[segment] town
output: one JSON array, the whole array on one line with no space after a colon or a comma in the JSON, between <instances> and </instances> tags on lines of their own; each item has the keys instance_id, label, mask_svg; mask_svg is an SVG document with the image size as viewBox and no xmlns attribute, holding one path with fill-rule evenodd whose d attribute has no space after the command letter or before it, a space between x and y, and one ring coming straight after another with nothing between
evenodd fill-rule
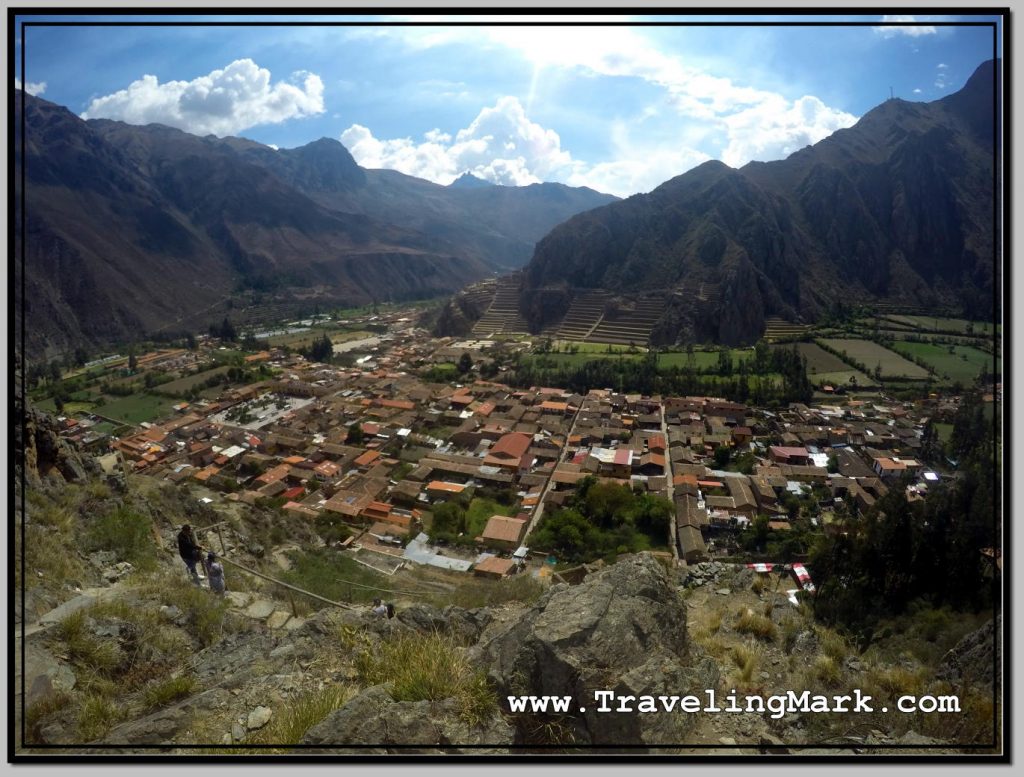
<instances>
[{"instance_id":1,"label":"town","mask_svg":"<svg viewBox=\"0 0 1024 777\"><path fill-rule=\"evenodd\" d=\"M229 323L179 346L99 359L61 377L77 392L55 392L63 436L98 455L111 477L146 476L185 485L204 504L256 503L308 521L325 543L366 566L389 575L410 564L500 578L523 572L546 578L580 564L644 549L689 564L715 559L743 562L793 563L805 560L814 536L841 528L894 488L905 489L907 500L918 500L955 469L937 439L957 410L959 394L933 390L911 400L894 399L876 387L853 393L821 384L811 400L762 407L713 396L650 396L597 387L580 394L559 387L519 387L499 382L507 370L553 345L523 337L496 339L434 338L417 323L418 309L398 306L381 313L368 310L339 322L311 319L239 338ZM135 402L127 412L97 398L103 391ZM152 418L132 424L123 419L139 412ZM984 398L991 402L1002 385L995 382Z\"/></svg>"}]
</instances>

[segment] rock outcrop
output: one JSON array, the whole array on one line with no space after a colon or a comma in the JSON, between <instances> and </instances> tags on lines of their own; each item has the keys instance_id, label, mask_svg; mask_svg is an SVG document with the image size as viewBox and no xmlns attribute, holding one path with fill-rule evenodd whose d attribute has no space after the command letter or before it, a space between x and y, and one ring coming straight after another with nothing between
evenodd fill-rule
<instances>
[{"instance_id":1,"label":"rock outcrop","mask_svg":"<svg viewBox=\"0 0 1024 777\"><path fill-rule=\"evenodd\" d=\"M486 666L502 700L509 695L546 695L569 696L575 700L571 711L558 722L574 743L604 746L684 743L692 725L691 717L681 713L643 715L599 712L594 692L610 690L619 695L667 695L693 693L718 685L718 667L712 659L695 657L687 640L686 608L663 567L650 555L643 554L627 558L592 576L579 586L557 585L514 622L476 647L477 658ZM538 720L532 713L519 716L515 722L525 739Z\"/></svg>"},{"instance_id":2,"label":"rock outcrop","mask_svg":"<svg viewBox=\"0 0 1024 777\"><path fill-rule=\"evenodd\" d=\"M482 723L471 725L462 717L459 703L454 699L436 701L396 702L384 685L368 688L306 732L300 744L313 745L365 745L358 752L376 752L429 753L460 752L460 746L475 746L469 752L476 754L503 752L513 741L514 732L497 711Z\"/></svg>"},{"instance_id":3,"label":"rock outcrop","mask_svg":"<svg viewBox=\"0 0 1024 777\"><path fill-rule=\"evenodd\" d=\"M1001 639L1002 619L1001 615L988 622L979 629L964 636L943 658L936 676L955 684L963 683L985 689L991 690L993 682L993 673L1001 677L1001 654L999 640Z\"/></svg>"}]
</instances>

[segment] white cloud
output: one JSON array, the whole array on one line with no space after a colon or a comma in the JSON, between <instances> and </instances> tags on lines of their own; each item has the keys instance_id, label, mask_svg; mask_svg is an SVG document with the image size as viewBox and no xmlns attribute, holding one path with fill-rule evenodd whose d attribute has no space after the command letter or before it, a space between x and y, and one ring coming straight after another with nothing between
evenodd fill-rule
<instances>
[{"instance_id":1,"label":"white cloud","mask_svg":"<svg viewBox=\"0 0 1024 777\"><path fill-rule=\"evenodd\" d=\"M280 81L272 85L270 71L257 65L250 59L239 59L224 68L188 81L170 81L160 84L155 76L145 75L121 91L92 100L82 118L104 118L117 119L133 124L161 123L199 134L232 135L255 125L279 123L292 118L315 115L324 112L323 83L318 75L302 71L292 74L291 83Z\"/></svg>"},{"instance_id":2,"label":"white cloud","mask_svg":"<svg viewBox=\"0 0 1024 777\"><path fill-rule=\"evenodd\" d=\"M913 91L914 94L921 94L922 92L923 91L919 88L914 88Z\"/></svg>"},{"instance_id":3,"label":"white cloud","mask_svg":"<svg viewBox=\"0 0 1024 777\"><path fill-rule=\"evenodd\" d=\"M27 82L24 89L29 94L35 96L43 94L47 87L47 82ZM22 89L22 81L18 78L16 76L14 80L16 89Z\"/></svg>"},{"instance_id":4,"label":"white cloud","mask_svg":"<svg viewBox=\"0 0 1024 777\"><path fill-rule=\"evenodd\" d=\"M667 96L666 104L679 114L681 127L703 127L705 136L724 135L727 140L721 159L730 165L742 164L752 159L771 160L821 139L837 129L852 125L857 117L826 105L814 95L791 100L778 93L737 83L730 78L714 75L690 61L660 50L651 38L631 27L508 27L476 27L470 40L460 28L443 30L416 28L405 39L416 48L457 43L487 47L501 46L518 52L539 72L555 67L608 77L641 79L662 89ZM616 169L635 169L644 150L613 163ZM884 21L913 21L913 17L885 17ZM665 169L663 179L685 170ZM697 158L698 152L684 151L681 158ZM681 138L681 146L692 149L693 143Z\"/></svg>"},{"instance_id":5,"label":"white cloud","mask_svg":"<svg viewBox=\"0 0 1024 777\"><path fill-rule=\"evenodd\" d=\"M876 26L872 27L875 33L884 38L890 38L901 35L912 37L917 37L937 33L935 26L919 24L913 15L883 15L881 22L885 25L893 26Z\"/></svg>"},{"instance_id":6,"label":"white cloud","mask_svg":"<svg viewBox=\"0 0 1024 777\"><path fill-rule=\"evenodd\" d=\"M562 149L558 134L531 121L516 97L501 97L493 107L483 108L469 126L452 135L437 129L426 132L422 144L408 138L382 140L375 137L370 129L356 123L341 133L340 139L361 166L373 168L389 168L446 185L467 170L477 176L502 185L524 185L550 179L573 165L571 155Z\"/></svg>"},{"instance_id":7,"label":"white cloud","mask_svg":"<svg viewBox=\"0 0 1024 777\"><path fill-rule=\"evenodd\" d=\"M728 130L729 142L722 154L722 161L736 168L753 160L765 161L782 158L808 145L818 142L839 129L851 126L858 119L851 114L831 108L815 96L804 96L791 103L781 96L776 96L757 105L723 118Z\"/></svg>"},{"instance_id":8,"label":"white cloud","mask_svg":"<svg viewBox=\"0 0 1024 777\"><path fill-rule=\"evenodd\" d=\"M947 69L948 65L944 63L939 63L937 66L938 69Z\"/></svg>"},{"instance_id":9,"label":"white cloud","mask_svg":"<svg viewBox=\"0 0 1024 777\"><path fill-rule=\"evenodd\" d=\"M652 146L633 142L624 124L614 123L612 131L614 151L609 161L593 164L575 158L563 148L558 134L530 120L517 97L501 97L493 107L484 108L470 124L453 135L436 128L425 133L423 143L409 138L379 139L365 126L354 124L341 133L340 139L360 165L371 168L389 168L446 185L466 171L491 182L504 185L520 185L556 180L572 186L588 186L596 190L623 196L646 191L710 158L707 154L678 142Z\"/></svg>"}]
</instances>

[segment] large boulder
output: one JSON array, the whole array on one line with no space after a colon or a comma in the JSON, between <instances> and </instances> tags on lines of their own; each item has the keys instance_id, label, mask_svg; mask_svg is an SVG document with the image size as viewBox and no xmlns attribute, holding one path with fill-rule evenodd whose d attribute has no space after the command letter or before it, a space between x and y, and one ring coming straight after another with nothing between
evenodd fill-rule
<instances>
[{"instance_id":1,"label":"large boulder","mask_svg":"<svg viewBox=\"0 0 1024 777\"><path fill-rule=\"evenodd\" d=\"M1001 616L989 621L979 629L964 636L943 658L937 672L937 677L955 684L964 683L975 686L982 690L992 690L993 676L1001 674L1000 634L1002 625Z\"/></svg>"},{"instance_id":2,"label":"large boulder","mask_svg":"<svg viewBox=\"0 0 1024 777\"><path fill-rule=\"evenodd\" d=\"M580 586L555 585L519 619L473 649L470 655L489 668L489 676L497 688L499 697L541 695L572 697L571 711L558 721L560 727L570 730L573 742L598 746L686 743L693 716L678 712L654 714L599 712L595 691L613 690L617 695L652 696L696 693L717 686L718 670L714 660L692 656L687 641L686 607L664 569L649 553L628 557L590 577ZM537 717L528 712L516 718L522 734L537 726Z\"/></svg>"},{"instance_id":3,"label":"large boulder","mask_svg":"<svg viewBox=\"0 0 1024 777\"><path fill-rule=\"evenodd\" d=\"M374 686L362 692L307 731L300 744L313 745L345 745L347 754L353 752L350 747L365 745L365 752L437 753L459 752L461 746L493 745L493 748L473 749L465 751L474 754L508 752L501 746L513 743L514 731L496 709L491 717L474 725L467 723L458 702L454 699L435 701L395 702L385 686Z\"/></svg>"}]
</instances>

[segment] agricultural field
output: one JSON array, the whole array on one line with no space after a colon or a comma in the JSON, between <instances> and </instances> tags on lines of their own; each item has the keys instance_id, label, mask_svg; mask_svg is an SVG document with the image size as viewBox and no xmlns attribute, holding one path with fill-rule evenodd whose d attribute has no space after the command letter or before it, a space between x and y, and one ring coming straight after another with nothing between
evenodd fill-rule
<instances>
[{"instance_id":1,"label":"agricultural field","mask_svg":"<svg viewBox=\"0 0 1024 777\"><path fill-rule=\"evenodd\" d=\"M629 352L629 346L612 346L619 350L609 353L607 344L586 344L594 350L581 350L576 353L538 353L530 354L524 358L541 368L550 367L556 368L563 367L577 368L587 362L603 359L640 359L645 354L636 352ZM695 350L693 354L694 369L698 371L715 370L719 363L719 351ZM663 369L674 368L685 368L689 362L689 355L684 352L673 351L658 353L658 366ZM731 349L732 362L734 371L738 368L740 361L753 358L753 349Z\"/></svg>"},{"instance_id":2,"label":"agricultural field","mask_svg":"<svg viewBox=\"0 0 1024 777\"><path fill-rule=\"evenodd\" d=\"M953 334L968 334L993 336L993 326L997 332L1001 332L1001 326L985 321L969 321L964 319L906 315L885 315L883 319L917 330L926 330L946 332Z\"/></svg>"},{"instance_id":3,"label":"agricultural field","mask_svg":"<svg viewBox=\"0 0 1024 777\"><path fill-rule=\"evenodd\" d=\"M96 411L102 416L134 425L138 425L143 422L151 422L170 414L174 405L178 403L178 399L163 397L150 394L138 394L121 398L113 398Z\"/></svg>"},{"instance_id":4,"label":"agricultural field","mask_svg":"<svg viewBox=\"0 0 1024 777\"><path fill-rule=\"evenodd\" d=\"M882 378L901 378L925 380L929 377L928 371L890 350L872 341L857 339L824 339L817 341L840 353L844 352L850 359L863 365L869 371L873 372L878 366Z\"/></svg>"},{"instance_id":5,"label":"agricultural field","mask_svg":"<svg viewBox=\"0 0 1024 777\"><path fill-rule=\"evenodd\" d=\"M305 331L273 336L266 340L269 347L280 347L285 346L295 349L307 348L316 340L320 338L326 333L334 344L342 343L347 341L373 337L375 333L363 330L351 330L347 328L331 327L315 327Z\"/></svg>"},{"instance_id":6,"label":"agricultural field","mask_svg":"<svg viewBox=\"0 0 1024 777\"><path fill-rule=\"evenodd\" d=\"M194 375L188 375L166 383L161 384L157 389L162 393L177 395L184 395L195 386L203 382L212 376L228 372L231 368L226 365L204 371Z\"/></svg>"},{"instance_id":7,"label":"agricultural field","mask_svg":"<svg viewBox=\"0 0 1024 777\"><path fill-rule=\"evenodd\" d=\"M608 354L629 353L632 347L624 345L618 345L577 341L555 340L552 344L553 349L560 351L565 351L570 348L574 349L577 353L600 354ZM634 347L632 350L635 354L636 350L646 351L646 348L639 348Z\"/></svg>"},{"instance_id":8,"label":"agricultural field","mask_svg":"<svg viewBox=\"0 0 1024 777\"><path fill-rule=\"evenodd\" d=\"M808 377L812 384L820 385L829 384L836 386L848 386L853 377L858 387L875 386L874 380L864 373L852 368L838 357L821 348L817 343L797 343L796 346L802 356L807 359L807 367ZM791 349L792 345L776 346Z\"/></svg>"},{"instance_id":9,"label":"agricultural field","mask_svg":"<svg viewBox=\"0 0 1024 777\"><path fill-rule=\"evenodd\" d=\"M900 341L893 344L892 348L899 353L924 360L935 372L939 377L949 382L971 383L984 369L993 370L993 357L985 352L971 346L959 345L951 345L947 346L930 343ZM995 370L1001 370L1001 358L995 360Z\"/></svg>"}]
</instances>

